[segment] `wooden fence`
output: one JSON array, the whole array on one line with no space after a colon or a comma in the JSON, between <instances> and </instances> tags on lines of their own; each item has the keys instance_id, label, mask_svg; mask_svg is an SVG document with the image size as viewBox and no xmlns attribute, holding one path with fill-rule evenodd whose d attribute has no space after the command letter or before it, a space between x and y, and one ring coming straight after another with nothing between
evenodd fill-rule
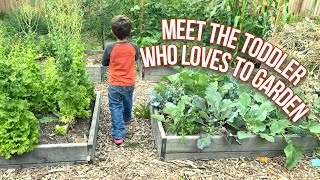
<instances>
[{"instance_id":1,"label":"wooden fence","mask_svg":"<svg viewBox=\"0 0 320 180\"><path fill-rule=\"evenodd\" d=\"M294 14L302 14L310 16L320 16L320 0L289 0L289 12L293 13Z\"/></svg>"},{"instance_id":2,"label":"wooden fence","mask_svg":"<svg viewBox=\"0 0 320 180\"><path fill-rule=\"evenodd\" d=\"M2 11L13 9L11 8L16 7L20 5L26 1L27 0L0 0L0 12L4 12Z\"/></svg>"}]
</instances>

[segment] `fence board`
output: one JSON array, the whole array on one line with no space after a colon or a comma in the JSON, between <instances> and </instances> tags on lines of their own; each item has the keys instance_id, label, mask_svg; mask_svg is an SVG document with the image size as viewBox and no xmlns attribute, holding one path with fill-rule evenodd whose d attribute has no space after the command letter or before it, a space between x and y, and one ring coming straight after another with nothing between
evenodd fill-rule
<instances>
[{"instance_id":1,"label":"fence board","mask_svg":"<svg viewBox=\"0 0 320 180\"><path fill-rule=\"evenodd\" d=\"M3 12L9 10L18 6L19 6L27 1L28 0L0 0L0 12Z\"/></svg>"},{"instance_id":2,"label":"fence board","mask_svg":"<svg viewBox=\"0 0 320 180\"><path fill-rule=\"evenodd\" d=\"M302 3L300 12L302 13L309 14L311 13L313 8L314 0L304 0Z\"/></svg>"},{"instance_id":3,"label":"fence board","mask_svg":"<svg viewBox=\"0 0 320 180\"><path fill-rule=\"evenodd\" d=\"M289 0L289 8L288 8L290 13L297 14L301 14L315 16L319 16L320 14L320 0Z\"/></svg>"},{"instance_id":4,"label":"fence board","mask_svg":"<svg viewBox=\"0 0 320 180\"><path fill-rule=\"evenodd\" d=\"M316 16L320 16L320 0L317 1L319 2L317 2L315 10L313 15Z\"/></svg>"}]
</instances>

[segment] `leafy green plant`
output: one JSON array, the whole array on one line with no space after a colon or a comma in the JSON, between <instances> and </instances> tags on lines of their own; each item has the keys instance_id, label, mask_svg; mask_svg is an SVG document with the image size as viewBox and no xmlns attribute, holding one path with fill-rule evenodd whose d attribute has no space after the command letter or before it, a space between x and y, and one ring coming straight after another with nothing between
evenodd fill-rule
<instances>
[{"instance_id":1,"label":"leafy green plant","mask_svg":"<svg viewBox=\"0 0 320 180\"><path fill-rule=\"evenodd\" d=\"M144 103L141 104L133 110L133 113L135 117L140 118L146 119L150 118L150 110L148 104Z\"/></svg>"},{"instance_id":2,"label":"leafy green plant","mask_svg":"<svg viewBox=\"0 0 320 180\"><path fill-rule=\"evenodd\" d=\"M40 87L41 75L36 62L33 60L34 56L33 51L20 45L13 46L9 53L3 53L6 49L5 40L1 37L0 44L0 125L0 155L8 159L14 154L21 154L32 151L38 142L39 136L39 123L33 112L35 112L39 109L38 104L42 102L40 100L41 94ZM0 36L3 36L0 29Z\"/></svg>"},{"instance_id":3,"label":"leafy green plant","mask_svg":"<svg viewBox=\"0 0 320 180\"><path fill-rule=\"evenodd\" d=\"M55 134L59 136L65 136L67 133L68 129L68 125L62 125L64 126L56 125L55 128Z\"/></svg>"},{"instance_id":4,"label":"leafy green plant","mask_svg":"<svg viewBox=\"0 0 320 180\"><path fill-rule=\"evenodd\" d=\"M82 60L83 56L83 44L81 43L80 34L82 26L82 21L81 23L82 15L79 5L76 0L69 1L65 0L61 0L55 1L51 0L46 5L46 14L49 20L48 22L49 30L49 38L51 42L51 45L55 59L56 66L56 70L52 68L58 80L57 83L51 76L51 85L56 83L59 87L55 98L58 105L60 120L61 121L68 124L73 124L76 116L86 118L90 116L90 112L89 107L94 94L93 90L93 86L88 77L88 75L85 67L86 63Z\"/></svg>"},{"instance_id":5,"label":"leafy green plant","mask_svg":"<svg viewBox=\"0 0 320 180\"><path fill-rule=\"evenodd\" d=\"M28 2L24 4L16 10L15 11L16 19L17 19L20 29L25 33L35 32L37 28L40 17L40 13L38 9L31 5L29 1L29 4Z\"/></svg>"},{"instance_id":6,"label":"leafy green plant","mask_svg":"<svg viewBox=\"0 0 320 180\"><path fill-rule=\"evenodd\" d=\"M165 124L166 131L174 134L178 134L182 136L188 135L201 134L197 144L198 148L202 149L210 145L212 136L218 134L222 134L230 144L240 144L239 139L244 139L253 135L257 135L268 141L273 142L276 135L280 135L284 136L288 144L285 153L287 157L286 167L290 169L295 166L301 157L304 148L295 145L287 136L289 134L297 134L303 136L320 134L320 122L307 120L298 125L292 124L280 110L275 105L259 92L253 90L250 86L239 81L228 75L225 76L201 69L180 68L180 72L174 75L164 77L151 94L151 104L159 109L159 114L152 117L161 121Z\"/></svg>"}]
</instances>

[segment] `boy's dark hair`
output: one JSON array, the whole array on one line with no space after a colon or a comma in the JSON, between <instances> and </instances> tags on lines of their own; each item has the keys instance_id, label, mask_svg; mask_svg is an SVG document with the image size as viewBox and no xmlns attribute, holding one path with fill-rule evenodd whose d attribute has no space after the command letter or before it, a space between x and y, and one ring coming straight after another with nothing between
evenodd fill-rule
<instances>
[{"instance_id":1,"label":"boy's dark hair","mask_svg":"<svg viewBox=\"0 0 320 180\"><path fill-rule=\"evenodd\" d=\"M114 34L117 38L121 40L129 36L131 32L132 24L129 18L125 16L115 16L111 21L112 30Z\"/></svg>"}]
</instances>

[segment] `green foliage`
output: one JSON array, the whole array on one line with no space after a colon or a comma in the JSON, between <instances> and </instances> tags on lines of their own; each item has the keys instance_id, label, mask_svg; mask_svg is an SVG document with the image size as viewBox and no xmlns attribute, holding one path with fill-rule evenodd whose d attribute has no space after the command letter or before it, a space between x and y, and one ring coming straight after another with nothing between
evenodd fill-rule
<instances>
[{"instance_id":1,"label":"green foliage","mask_svg":"<svg viewBox=\"0 0 320 180\"><path fill-rule=\"evenodd\" d=\"M41 123L45 124L53 122L59 119L53 116L45 116L47 117L43 117L39 119L39 123Z\"/></svg>"},{"instance_id":2,"label":"green foliage","mask_svg":"<svg viewBox=\"0 0 320 180\"><path fill-rule=\"evenodd\" d=\"M41 104L41 95L40 86L41 76L38 65L34 60L34 55L32 50L28 49L28 46L23 46L19 45L13 46L11 51L7 54L2 52L6 51L5 40L1 36L0 45L0 125L0 155L9 158L14 154L21 154L32 151L38 142L39 134L39 125L37 119L32 112L36 112L40 109L39 104Z\"/></svg>"},{"instance_id":3,"label":"green foliage","mask_svg":"<svg viewBox=\"0 0 320 180\"><path fill-rule=\"evenodd\" d=\"M95 37L100 40L101 34L103 28L106 38L110 39L114 38L111 32L111 27L110 22L113 17L117 15L128 15L133 14L130 17L133 22L133 26L137 26L139 21L137 13L141 9L137 9L138 5L134 6L136 1L132 0L82 0L82 3L81 3L84 14L83 22L84 24L83 32L86 32L91 34ZM131 34L136 34L135 27Z\"/></svg>"},{"instance_id":4,"label":"green foliage","mask_svg":"<svg viewBox=\"0 0 320 180\"><path fill-rule=\"evenodd\" d=\"M134 116L138 118L149 119L150 117L150 110L148 104L144 103L141 104L133 110L133 112Z\"/></svg>"},{"instance_id":5,"label":"green foliage","mask_svg":"<svg viewBox=\"0 0 320 180\"><path fill-rule=\"evenodd\" d=\"M27 4L24 4L16 10L15 11L14 13L18 22L19 28L22 32L27 34L31 32L35 32L37 28L40 17L40 11L34 7L29 3L25 3Z\"/></svg>"},{"instance_id":6,"label":"green foliage","mask_svg":"<svg viewBox=\"0 0 320 180\"><path fill-rule=\"evenodd\" d=\"M76 0L69 1L63 0L54 1L52 0L46 4L46 15L49 20L49 37L51 44L52 52L55 59L56 67L53 67L52 64L47 66L49 86L47 90L51 87L59 87L59 89L55 89L56 97L50 97L50 94L46 97L51 103L54 98L58 104L60 116L60 121L71 124L74 123L75 117L88 118L90 115L89 107L94 94L93 90L93 86L88 77L88 75L85 67L86 63L82 60L83 56L83 44L81 43L80 34L82 26L82 14L79 6ZM52 110L56 107L52 104L50 106Z\"/></svg>"},{"instance_id":7,"label":"green foliage","mask_svg":"<svg viewBox=\"0 0 320 180\"><path fill-rule=\"evenodd\" d=\"M68 126L69 125L62 125L64 126L56 125L55 128L55 134L59 136L65 136L67 134Z\"/></svg>"},{"instance_id":8,"label":"green foliage","mask_svg":"<svg viewBox=\"0 0 320 180\"><path fill-rule=\"evenodd\" d=\"M162 1L146 0L144 9L146 16L142 19L143 31L139 33L140 38L136 41L141 47L146 46L150 46L156 44L176 44L179 48L182 44L186 44L189 46L196 45L217 47L209 44L212 29L209 25L205 27L201 42L179 41L181 42L173 41L163 41L161 38L161 19L182 18L201 20L209 22L214 22L238 28L242 31L238 41L236 50L235 51L225 48L219 47L219 49L229 52L235 55L239 52L240 53L239 49L243 46L245 39L244 33L248 32L257 36L258 37L266 38L270 37L272 31L279 7L281 6L286 7L283 1L269 0L267 2L267 6L262 6L263 2L259 0L250 1L246 0L241 1L237 0L216 0L212 1L208 0L199 0L195 1L185 0L176 0ZM243 55L246 59L251 59L248 55ZM173 7L172 4L176 4ZM138 10L140 8L134 8Z\"/></svg>"},{"instance_id":9,"label":"green foliage","mask_svg":"<svg viewBox=\"0 0 320 180\"><path fill-rule=\"evenodd\" d=\"M39 12L34 7L27 4L18 11L14 12L21 33L12 34L14 27L9 26L4 22L0 21L0 121L1 125L0 130L0 155L9 158L14 154L19 154L32 151L39 139L39 122L44 123L52 122L56 118L44 117L43 115L53 115L60 118L59 120L68 124L57 128L58 134L65 134L64 129L74 122L76 117L83 118L88 118L90 115L90 107L91 101L94 95L94 88L88 77L87 71L85 67L86 63L83 59L83 45L80 39L80 34L82 26L82 15L76 1L64 0L54 1L52 0L47 2L42 13L48 18L49 35L44 38L38 38L39 33L37 29L40 16ZM36 117L42 117L39 121ZM47 56L45 59L43 53Z\"/></svg>"},{"instance_id":10,"label":"green foliage","mask_svg":"<svg viewBox=\"0 0 320 180\"><path fill-rule=\"evenodd\" d=\"M302 136L309 135L320 135L320 123L315 121L305 121L298 125L292 124L282 112L275 105L259 92L254 90L250 86L235 79L228 74L224 75L217 74L211 71L207 71L203 69L182 68L181 72L170 76L164 77L161 82L157 84L153 92L150 94L151 98L150 104L159 109L159 114L152 117L165 123L165 128L175 133L183 136L188 135L199 134L203 135L198 139L198 147L201 149L207 147L210 143L206 140L209 136L208 135L222 134L230 144L240 144L239 139L243 139L255 134L268 141L273 142L276 135L297 134ZM290 168L298 162L301 156L297 155L302 151L288 140L288 145L286 149L286 154L298 153L294 156L287 155L288 160L287 167Z\"/></svg>"},{"instance_id":11,"label":"green foliage","mask_svg":"<svg viewBox=\"0 0 320 180\"><path fill-rule=\"evenodd\" d=\"M290 170L290 169L294 168L297 163L298 163L302 156L304 149L302 146L295 146L292 141L293 140L289 140L291 139L287 140L288 145L287 146L284 150L286 157L287 157L286 160L285 164L286 168Z\"/></svg>"},{"instance_id":12,"label":"green foliage","mask_svg":"<svg viewBox=\"0 0 320 180\"><path fill-rule=\"evenodd\" d=\"M45 105L42 110L44 112L48 113L50 112L57 113L58 109L57 101L58 97L57 91L58 93L60 90L58 78L58 75L56 66L54 64L54 58L50 58L46 60L46 64L43 67L43 73L45 76L43 83L43 100L45 104Z\"/></svg>"},{"instance_id":13,"label":"green foliage","mask_svg":"<svg viewBox=\"0 0 320 180\"><path fill-rule=\"evenodd\" d=\"M29 109L29 103L25 100L10 97L6 94L1 94L0 99L0 124L1 122L0 131L0 144L1 142L0 151L0 155L8 159L14 154L20 155L26 152L32 151L38 142L39 136L39 129L40 129L37 118L34 115Z\"/></svg>"}]
</instances>

